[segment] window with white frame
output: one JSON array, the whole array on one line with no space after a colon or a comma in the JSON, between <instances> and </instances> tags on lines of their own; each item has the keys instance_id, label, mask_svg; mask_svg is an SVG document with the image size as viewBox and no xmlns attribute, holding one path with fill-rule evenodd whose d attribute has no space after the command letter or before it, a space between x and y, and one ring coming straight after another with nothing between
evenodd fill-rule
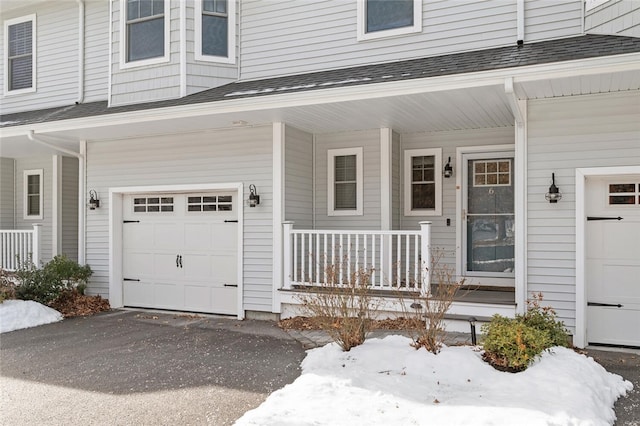
<instances>
[{"instance_id":1,"label":"window with white frame","mask_svg":"<svg viewBox=\"0 0 640 426\"><path fill-rule=\"evenodd\" d=\"M197 60L227 63L235 63L235 0L198 0L196 2L195 17L195 56Z\"/></svg>"},{"instance_id":2,"label":"window with white frame","mask_svg":"<svg viewBox=\"0 0 640 426\"><path fill-rule=\"evenodd\" d=\"M328 150L328 216L357 215L363 215L363 149L359 147L357 148L349 148Z\"/></svg>"},{"instance_id":3,"label":"window with white frame","mask_svg":"<svg viewBox=\"0 0 640 426\"><path fill-rule=\"evenodd\" d=\"M43 172L42 168L37 170L25 170L24 173L24 219L43 219Z\"/></svg>"},{"instance_id":4,"label":"window with white frame","mask_svg":"<svg viewBox=\"0 0 640 426\"><path fill-rule=\"evenodd\" d=\"M422 0L358 0L357 7L357 36L358 40L367 40L420 32L422 31Z\"/></svg>"},{"instance_id":5,"label":"window with white frame","mask_svg":"<svg viewBox=\"0 0 640 426\"><path fill-rule=\"evenodd\" d=\"M123 45L124 63L136 63L136 65L142 65L150 61L157 62L159 57L162 61L168 58L167 46L168 40L168 32L169 0L122 0L124 28L123 33L125 41Z\"/></svg>"},{"instance_id":6,"label":"window with white frame","mask_svg":"<svg viewBox=\"0 0 640 426\"><path fill-rule=\"evenodd\" d=\"M35 66L36 36L36 14L18 18L5 21L4 31L5 43L5 63L7 64L5 76L5 93L17 93L35 90Z\"/></svg>"},{"instance_id":7,"label":"window with white frame","mask_svg":"<svg viewBox=\"0 0 640 426\"><path fill-rule=\"evenodd\" d=\"M442 207L442 151L439 147L434 149L423 149L405 150L404 155L404 206L405 216L434 216L441 215Z\"/></svg>"}]
</instances>

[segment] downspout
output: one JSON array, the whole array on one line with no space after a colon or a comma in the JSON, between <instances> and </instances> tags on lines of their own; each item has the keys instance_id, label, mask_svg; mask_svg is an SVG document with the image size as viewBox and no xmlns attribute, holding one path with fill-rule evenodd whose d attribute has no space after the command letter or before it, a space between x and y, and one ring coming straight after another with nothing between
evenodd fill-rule
<instances>
[{"instance_id":1,"label":"downspout","mask_svg":"<svg viewBox=\"0 0 640 426\"><path fill-rule=\"evenodd\" d=\"M242 1L238 1L238 10L237 15L238 13L237 32L238 45L237 60L237 76L236 80L239 81L241 80L241 57L242 59L241 50L242 44L241 40L242 22Z\"/></svg>"},{"instance_id":2,"label":"downspout","mask_svg":"<svg viewBox=\"0 0 640 426\"><path fill-rule=\"evenodd\" d=\"M520 46L524 43L525 33L525 0L517 0L517 17L516 15L517 21L517 45Z\"/></svg>"},{"instance_id":3,"label":"downspout","mask_svg":"<svg viewBox=\"0 0 640 426\"><path fill-rule=\"evenodd\" d=\"M78 97L75 103L80 105L84 100L84 94L85 68L84 64L85 60L85 5L84 0L75 0L78 4L79 37L78 44Z\"/></svg>"},{"instance_id":4,"label":"downspout","mask_svg":"<svg viewBox=\"0 0 640 426\"><path fill-rule=\"evenodd\" d=\"M80 153L64 148L43 140L34 134L34 130L30 130L27 134L27 138L33 142L42 145L59 152L69 155L78 159L79 176L78 177L78 207L79 211L78 236L78 264L85 264L85 243L84 208L85 179L86 167L86 141L80 141Z\"/></svg>"},{"instance_id":5,"label":"downspout","mask_svg":"<svg viewBox=\"0 0 640 426\"><path fill-rule=\"evenodd\" d=\"M180 83L179 94L181 98L187 96L187 51L186 53L187 46L186 37L187 39L186 19L186 15L187 9L185 0L180 3Z\"/></svg>"}]
</instances>

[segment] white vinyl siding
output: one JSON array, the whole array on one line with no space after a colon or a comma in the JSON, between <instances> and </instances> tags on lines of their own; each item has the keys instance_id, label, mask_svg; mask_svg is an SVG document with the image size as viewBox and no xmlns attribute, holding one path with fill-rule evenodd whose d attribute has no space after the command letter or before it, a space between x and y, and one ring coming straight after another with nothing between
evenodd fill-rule
<instances>
[{"instance_id":1,"label":"white vinyl siding","mask_svg":"<svg viewBox=\"0 0 640 426\"><path fill-rule=\"evenodd\" d=\"M52 209L52 198L53 170L51 157L32 157L28 158L21 158L15 159L16 172L15 176L16 200L16 229L32 229L34 224L41 224L41 261L46 262L50 260L52 256L52 217L51 213ZM43 170L42 183L43 181L43 207L42 205L43 218L38 220L30 219L25 219L25 209L24 197L26 196L24 179L26 170Z\"/></svg>"},{"instance_id":2,"label":"white vinyl siding","mask_svg":"<svg viewBox=\"0 0 640 426\"><path fill-rule=\"evenodd\" d=\"M315 150L316 172L315 182L316 192L316 229L353 229L357 230L380 229L381 223L380 196L380 130L375 128L370 130L316 135L316 146ZM328 216L328 149L363 148L362 158L363 164L362 215L342 216L338 217Z\"/></svg>"},{"instance_id":3,"label":"white vinyl siding","mask_svg":"<svg viewBox=\"0 0 640 426\"><path fill-rule=\"evenodd\" d=\"M454 171L452 178L442 179L442 215L427 218L432 222L432 247L442 249L443 255L441 262L450 266L455 270L456 250L456 217L460 213L456 205L456 175L460 173L459 166L455 162L457 147L514 144L515 136L513 127L496 128L420 133L401 134L401 150L432 148L442 148L442 158L452 157L452 164ZM411 230L419 229L419 222L426 219L416 216L406 216L402 215L402 229ZM451 219L451 226L446 225L446 219Z\"/></svg>"},{"instance_id":4,"label":"white vinyl siding","mask_svg":"<svg viewBox=\"0 0 640 426\"><path fill-rule=\"evenodd\" d=\"M582 0L525 0L525 43L551 39L567 37L579 35L582 33L582 12L583 4Z\"/></svg>"},{"instance_id":5,"label":"white vinyl siding","mask_svg":"<svg viewBox=\"0 0 640 426\"><path fill-rule=\"evenodd\" d=\"M630 166L640 164L640 91L613 94L593 95L530 101L528 109L528 207L528 256L527 275L529 292L543 292L545 303L551 305L569 328L575 327L575 254L576 244L575 191L575 168L593 167ZM555 173L556 184L564 196L557 204L550 204L544 197L551 182L551 173Z\"/></svg>"},{"instance_id":6,"label":"white vinyl siding","mask_svg":"<svg viewBox=\"0 0 640 426\"><path fill-rule=\"evenodd\" d=\"M78 159L71 157L62 157L61 196L61 228L60 233L62 253L71 259L77 261L78 247Z\"/></svg>"},{"instance_id":7,"label":"white vinyl siding","mask_svg":"<svg viewBox=\"0 0 640 426\"><path fill-rule=\"evenodd\" d=\"M109 18L109 3L104 1L96 2L90 1L85 3L85 61L84 102L102 101L107 100L109 65L109 54L108 56L109 42L108 24Z\"/></svg>"},{"instance_id":8,"label":"white vinyl siding","mask_svg":"<svg viewBox=\"0 0 640 426\"><path fill-rule=\"evenodd\" d=\"M2 87L2 113L7 114L31 110L36 110L72 104L77 99L78 89L78 5L74 2L47 2L38 4L29 10L36 16L34 32L36 48L34 55L34 68L36 72L33 83L38 91L18 91L15 95L6 91L5 83ZM5 82L8 77L6 73L6 51L2 55L1 77ZM13 19L24 15L25 9L21 9L21 13L16 16L12 10L3 14L3 19ZM3 31L2 47L6 45L5 36Z\"/></svg>"},{"instance_id":9,"label":"white vinyl siding","mask_svg":"<svg viewBox=\"0 0 640 426\"><path fill-rule=\"evenodd\" d=\"M112 0L112 18L111 29L113 33L112 37L111 78L111 94L110 105L112 106L176 98L180 97L180 3L169 0L165 3L169 9L164 18L165 22L168 26L169 32L165 39L165 57L126 63L126 38L123 33L126 29L123 20L124 12L120 10L125 0Z\"/></svg>"},{"instance_id":10,"label":"white vinyl siding","mask_svg":"<svg viewBox=\"0 0 640 426\"><path fill-rule=\"evenodd\" d=\"M610 34L636 37L640 37L640 3L636 0L610 0L605 3L587 11L585 15L585 32L595 34Z\"/></svg>"},{"instance_id":11,"label":"white vinyl siding","mask_svg":"<svg viewBox=\"0 0 640 426\"><path fill-rule=\"evenodd\" d=\"M250 310L271 312L273 288L272 283L273 251L272 212L273 207L272 170L272 126L232 129L214 132L159 136L103 142L92 142L88 143L87 187L95 190L100 194L108 194L111 187L244 182L244 193L242 202L247 202L249 184L256 184L261 201L257 208L244 208L244 263L243 268L245 309ZM109 207L108 198L102 196L100 209L87 212L87 260L94 272L88 290L92 294L108 295L109 249Z\"/></svg>"},{"instance_id":12,"label":"white vinyl siding","mask_svg":"<svg viewBox=\"0 0 640 426\"><path fill-rule=\"evenodd\" d=\"M516 44L516 2L493 0L480 2L469 0L423 2L422 21L422 32L403 36L358 42L357 37L357 6L355 1L327 2L300 0L285 1L281 0L249 0L241 2L242 47L242 79L254 79L287 74L294 74L320 70L438 55Z\"/></svg>"},{"instance_id":13,"label":"white vinyl siding","mask_svg":"<svg viewBox=\"0 0 640 426\"><path fill-rule=\"evenodd\" d=\"M0 158L0 229L13 229L15 224L14 221L14 202L15 190L14 167L14 160L9 158Z\"/></svg>"},{"instance_id":14,"label":"white vinyl siding","mask_svg":"<svg viewBox=\"0 0 640 426\"><path fill-rule=\"evenodd\" d=\"M313 229L313 223L313 135L288 126L285 129L285 192L284 196L285 208L285 220L295 221L295 228L306 229Z\"/></svg>"}]
</instances>

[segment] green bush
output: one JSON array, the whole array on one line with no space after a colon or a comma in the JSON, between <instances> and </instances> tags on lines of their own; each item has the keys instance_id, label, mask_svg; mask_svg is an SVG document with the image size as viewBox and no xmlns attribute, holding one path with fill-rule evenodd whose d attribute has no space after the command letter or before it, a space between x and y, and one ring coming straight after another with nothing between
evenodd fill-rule
<instances>
[{"instance_id":1,"label":"green bush","mask_svg":"<svg viewBox=\"0 0 640 426\"><path fill-rule=\"evenodd\" d=\"M485 336L484 341L484 359L498 369L514 372L525 370L532 361L545 350L554 346L569 347L569 336L562 322L556 320L555 312L551 308L539 306L543 296L539 294L534 296L532 300L528 301L528 308L527 312L512 319L496 315L492 318L491 322L482 326L482 330Z\"/></svg>"},{"instance_id":2,"label":"green bush","mask_svg":"<svg viewBox=\"0 0 640 426\"><path fill-rule=\"evenodd\" d=\"M41 268L37 268L32 264L23 265L15 272L20 284L16 288L16 297L23 300L33 300L43 304L48 304L55 299L66 290L75 289L82 294L86 286L87 281L93 273L88 265L82 266L63 255L60 255L55 257Z\"/></svg>"}]
</instances>

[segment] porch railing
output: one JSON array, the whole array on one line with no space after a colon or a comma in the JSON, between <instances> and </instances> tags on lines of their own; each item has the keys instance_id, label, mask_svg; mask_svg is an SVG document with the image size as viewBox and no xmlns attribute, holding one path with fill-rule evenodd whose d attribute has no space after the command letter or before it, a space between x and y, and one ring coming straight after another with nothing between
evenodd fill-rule
<instances>
[{"instance_id":1,"label":"porch railing","mask_svg":"<svg viewBox=\"0 0 640 426\"><path fill-rule=\"evenodd\" d=\"M430 234L431 222L420 222L420 230L392 230L388 231L376 230L365 231L325 230L311 230L293 229L294 222L283 222L284 240L284 289L290 289L299 286L323 286L329 283L340 286L345 286L360 280L366 273L371 289L413 291L425 293L429 289L430 277L429 270L431 262L430 253Z\"/></svg>"},{"instance_id":2,"label":"porch railing","mask_svg":"<svg viewBox=\"0 0 640 426\"><path fill-rule=\"evenodd\" d=\"M41 224L34 224L32 230L0 230L0 268L12 271L17 269L20 263L30 261L35 265L39 265L41 246L40 239L41 231L40 233Z\"/></svg>"}]
</instances>

